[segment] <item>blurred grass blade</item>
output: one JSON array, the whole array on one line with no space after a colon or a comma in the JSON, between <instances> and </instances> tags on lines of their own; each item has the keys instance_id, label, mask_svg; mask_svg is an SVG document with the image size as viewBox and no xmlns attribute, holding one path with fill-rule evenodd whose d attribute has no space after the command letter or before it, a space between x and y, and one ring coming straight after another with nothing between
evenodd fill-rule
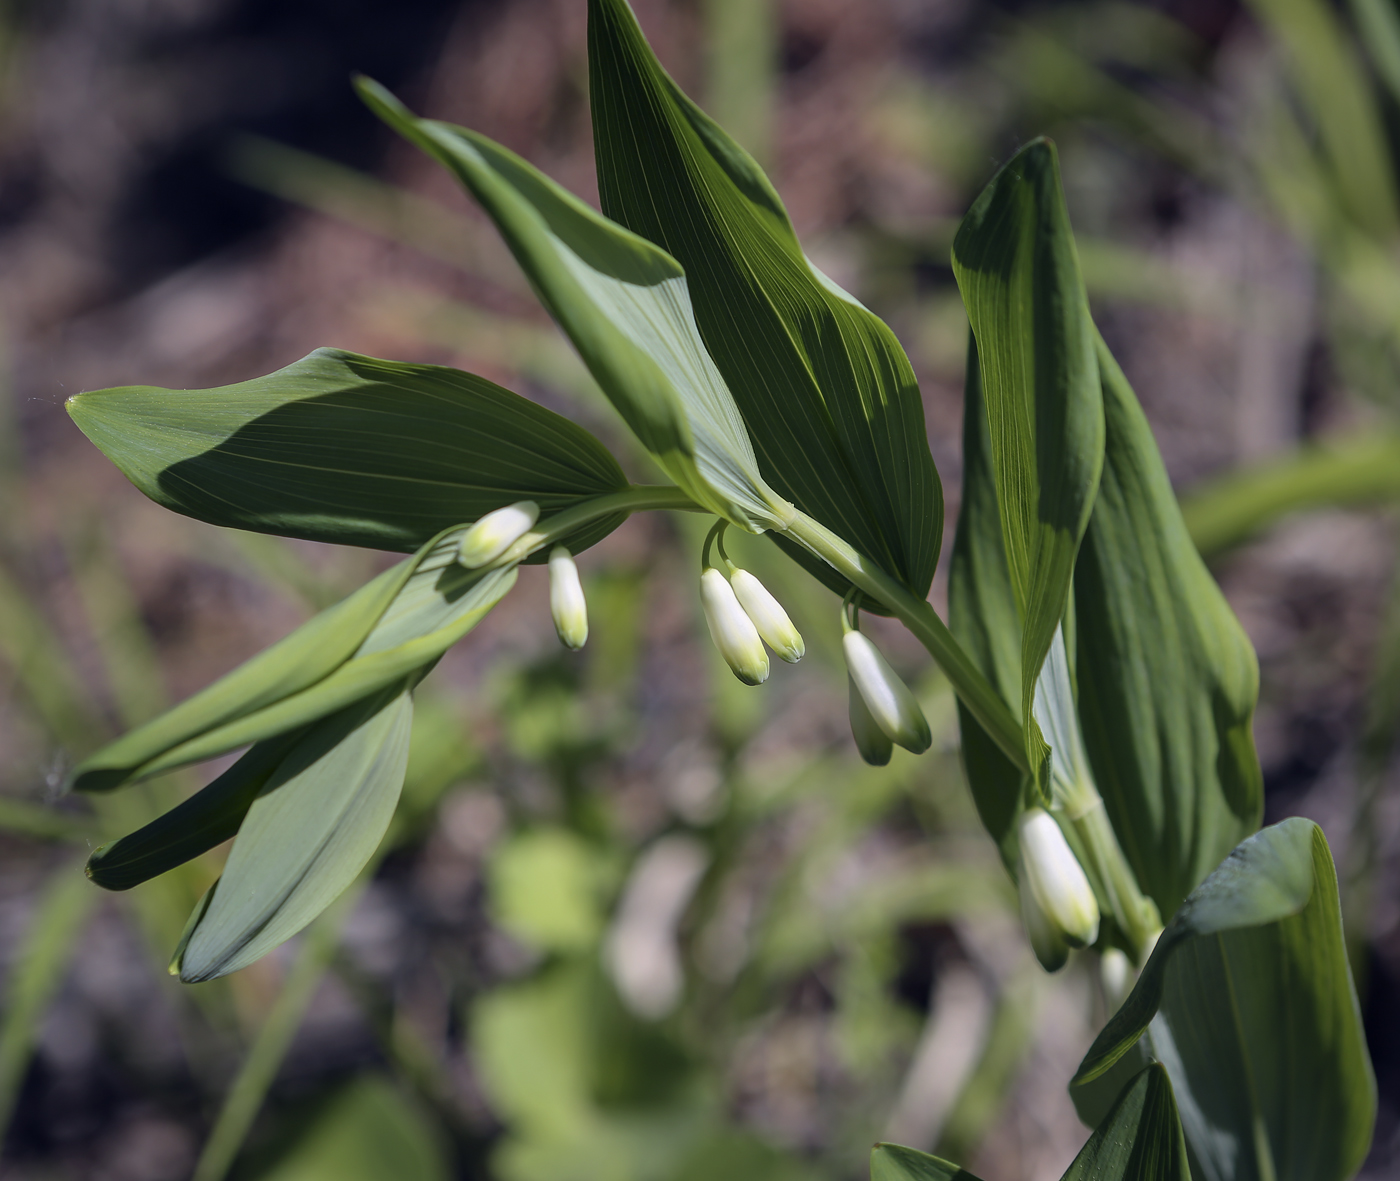
<instances>
[{"instance_id":1,"label":"blurred grass blade","mask_svg":"<svg viewBox=\"0 0 1400 1181\"><path fill-rule=\"evenodd\" d=\"M924 598L941 548L942 490L927 445L922 405L915 376L897 339L881 321L814 267L806 257L777 194L754 160L682 93L657 62L625 0L589 0L590 89L601 201L604 212L669 252L686 270L700 332L744 416L765 476L776 490ZM783 547L831 586L844 593L846 582L822 562L780 539Z\"/></svg>"},{"instance_id":2,"label":"blurred grass blade","mask_svg":"<svg viewBox=\"0 0 1400 1181\"><path fill-rule=\"evenodd\" d=\"M1323 0L1251 0L1249 5L1259 22L1282 43L1300 93L1313 121L1330 165L1331 179L1347 213L1361 228L1377 238L1391 239L1400 227L1400 211L1389 143L1365 66L1348 42L1346 31L1332 7Z\"/></svg>"},{"instance_id":3,"label":"blurred grass blade","mask_svg":"<svg viewBox=\"0 0 1400 1181\"><path fill-rule=\"evenodd\" d=\"M249 662L165 714L103 748L76 768L72 779L78 790L108 790L125 782L209 758L299 727L351 704L430 665L475 625L515 583L514 567L470 572L455 564L462 528L451 530Z\"/></svg>"},{"instance_id":4,"label":"blurred grass blade","mask_svg":"<svg viewBox=\"0 0 1400 1181\"><path fill-rule=\"evenodd\" d=\"M1092 507L1103 461L1104 417L1090 318L1062 193L1055 148L1040 139L1023 148L993 179L969 211L953 243L953 266L976 340L991 459L1008 571L1022 626L1020 701L1030 764L1042 788L1047 787L1045 746L1033 716L1034 692L1042 665L1067 606L1075 557Z\"/></svg>"},{"instance_id":5,"label":"blurred grass blade","mask_svg":"<svg viewBox=\"0 0 1400 1181\"><path fill-rule=\"evenodd\" d=\"M65 864L47 880L29 921L29 926L13 960L7 981L3 1021L0 1025L0 1140L8 1124L48 1006L61 985L78 941L100 895L94 891L72 864Z\"/></svg>"},{"instance_id":6,"label":"blurred grass blade","mask_svg":"<svg viewBox=\"0 0 1400 1181\"><path fill-rule=\"evenodd\" d=\"M96 825L90 817L58 810L26 801L0 796L0 831L41 840L68 841L90 841L96 832Z\"/></svg>"},{"instance_id":7,"label":"blurred grass blade","mask_svg":"<svg viewBox=\"0 0 1400 1181\"><path fill-rule=\"evenodd\" d=\"M871 1181L979 1181L974 1175L946 1161L914 1149L892 1144L877 1144L871 1152Z\"/></svg>"},{"instance_id":8,"label":"blurred grass blade","mask_svg":"<svg viewBox=\"0 0 1400 1181\"><path fill-rule=\"evenodd\" d=\"M1400 499L1400 436L1385 430L1328 442L1260 465L1239 469L1194 487L1183 496L1181 508L1193 541L1204 556L1209 557L1245 540L1291 513L1321 508L1361 506Z\"/></svg>"},{"instance_id":9,"label":"blurred grass blade","mask_svg":"<svg viewBox=\"0 0 1400 1181\"><path fill-rule=\"evenodd\" d=\"M949 575L949 626L970 657L1011 708L1016 712L1021 692L1021 624L1007 566L996 493L976 343L969 334L964 400L962 497ZM1018 854L1014 824L1021 796L1022 774L959 700L958 707L962 762L979 815L1014 877Z\"/></svg>"},{"instance_id":10,"label":"blurred grass blade","mask_svg":"<svg viewBox=\"0 0 1400 1181\"><path fill-rule=\"evenodd\" d=\"M1393 100L1400 102L1400 14L1391 0L1351 0L1350 7L1359 35L1359 41L1366 51L1377 73L1389 89Z\"/></svg>"},{"instance_id":11,"label":"blurred grass blade","mask_svg":"<svg viewBox=\"0 0 1400 1181\"><path fill-rule=\"evenodd\" d=\"M75 422L142 492L167 508L218 525L323 541L402 551L416 549L441 531L522 499L537 502L543 517L627 485L622 471L603 445L577 424L484 379L443 367L385 361L323 348L271 375L230 386L194 391L135 386L74 395L66 405ZM624 519L620 516L592 524L573 538L560 539L575 553L596 542Z\"/></svg>"},{"instance_id":12,"label":"blurred grass blade","mask_svg":"<svg viewBox=\"0 0 1400 1181\"><path fill-rule=\"evenodd\" d=\"M1062 1181L1192 1181L1181 1121L1168 1075L1160 1064L1153 1063L1140 1072L1125 1089L1104 1121L1100 1124L1064 1175Z\"/></svg>"},{"instance_id":13,"label":"blurred grass blade","mask_svg":"<svg viewBox=\"0 0 1400 1181\"><path fill-rule=\"evenodd\" d=\"M298 730L256 744L233 765L199 792L139 830L100 847L89 858L85 873L95 884L109 890L127 890L192 859L234 837L251 804L305 734Z\"/></svg>"},{"instance_id":14,"label":"blurred grass blade","mask_svg":"<svg viewBox=\"0 0 1400 1181\"><path fill-rule=\"evenodd\" d=\"M1085 1121L1095 1122L1093 1083L1147 1035L1151 1053L1165 1065L1179 1100L1187 1139L1204 1181L1224 1181L1243 1176L1292 1181L1344 1181L1357 1169L1369 1146L1375 1114L1375 1086L1343 943L1335 873L1324 836L1314 823L1294 817L1248 838L1190 895L1167 926L1130 996L1097 1037L1070 1085Z\"/></svg>"},{"instance_id":15,"label":"blurred grass blade","mask_svg":"<svg viewBox=\"0 0 1400 1181\"><path fill-rule=\"evenodd\" d=\"M376 851L393 815L406 770L413 706L406 686L379 694L310 728L266 782L239 829L223 873L183 939L171 965L185 983L215 979L250 964L305 927L350 885Z\"/></svg>"},{"instance_id":16,"label":"blurred grass blade","mask_svg":"<svg viewBox=\"0 0 1400 1181\"><path fill-rule=\"evenodd\" d=\"M258 1113L336 949L343 924L358 897L358 890L347 892L311 926L273 1004L228 1091L195 1168L191 1181L221 1181L227 1174Z\"/></svg>"},{"instance_id":17,"label":"blurred grass blade","mask_svg":"<svg viewBox=\"0 0 1400 1181\"><path fill-rule=\"evenodd\" d=\"M1079 710L1094 776L1119 840L1138 881L1167 916L1243 838L1257 829L1262 813L1262 778L1250 725L1258 693L1258 668L1252 646L1191 543L1149 426L1127 381L1100 338L1098 349L1106 422L1106 458L1098 494L1075 568Z\"/></svg>"},{"instance_id":18,"label":"blurred grass blade","mask_svg":"<svg viewBox=\"0 0 1400 1181\"><path fill-rule=\"evenodd\" d=\"M246 184L408 246L470 274L526 292L526 284L514 274L502 274L472 241L470 222L436 202L329 159L254 135L241 135L233 141L226 162L230 172Z\"/></svg>"},{"instance_id":19,"label":"blurred grass blade","mask_svg":"<svg viewBox=\"0 0 1400 1181\"><path fill-rule=\"evenodd\" d=\"M705 98L707 110L719 125L726 128L757 162L766 167L772 159L775 79L778 50L778 19L775 0L705 0L706 68Z\"/></svg>"},{"instance_id":20,"label":"blurred grass blade","mask_svg":"<svg viewBox=\"0 0 1400 1181\"><path fill-rule=\"evenodd\" d=\"M416 117L379 85L363 78L358 84L362 98L383 120L450 170L490 215L546 307L574 343L594 377L628 425L676 483L699 503L754 532L785 521L792 511L763 483L743 421L696 328L685 273L671 256L605 218L499 144L467 129Z\"/></svg>"}]
</instances>

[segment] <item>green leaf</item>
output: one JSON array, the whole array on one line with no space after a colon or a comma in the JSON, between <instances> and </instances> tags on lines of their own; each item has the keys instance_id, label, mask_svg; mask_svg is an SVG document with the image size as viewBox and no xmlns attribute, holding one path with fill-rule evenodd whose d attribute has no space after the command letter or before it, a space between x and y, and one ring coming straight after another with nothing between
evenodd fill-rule
<instances>
[{"instance_id":1,"label":"green leaf","mask_svg":"<svg viewBox=\"0 0 1400 1181\"><path fill-rule=\"evenodd\" d=\"M963 424L963 472L960 510L949 573L949 626L979 669L1010 706L1019 701L1021 690L1020 621L1005 556L975 340L969 337ZM980 818L1014 876L1017 857L1015 823L1022 791L1022 774L959 700L958 707L963 765Z\"/></svg>"},{"instance_id":2,"label":"green leaf","mask_svg":"<svg viewBox=\"0 0 1400 1181\"><path fill-rule=\"evenodd\" d=\"M1375 1112L1375 1086L1343 942L1335 873L1324 835L1314 823L1295 817L1246 839L1185 901L1162 934L1132 993L1096 1039L1070 1086L1076 1099L1147 1034L1147 1049L1167 1067L1178 1100L1195 1176L1211 1181L1345 1181L1359 1166L1369 1145Z\"/></svg>"},{"instance_id":3,"label":"green leaf","mask_svg":"<svg viewBox=\"0 0 1400 1181\"><path fill-rule=\"evenodd\" d=\"M300 729L257 743L224 773L194 795L135 832L98 848L89 858L85 873L96 884L108 890L127 890L192 859L234 837L252 803L291 752L307 733Z\"/></svg>"},{"instance_id":4,"label":"green leaf","mask_svg":"<svg viewBox=\"0 0 1400 1181\"><path fill-rule=\"evenodd\" d=\"M1124 1090L1106 1119L1099 1125L1063 1177L1062 1181L1192 1181L1180 1117L1167 1072L1155 1062L1142 1070Z\"/></svg>"},{"instance_id":5,"label":"green leaf","mask_svg":"<svg viewBox=\"0 0 1400 1181\"><path fill-rule=\"evenodd\" d=\"M1106 458L1098 494L1075 568L1079 710L1093 773L1119 841L1140 885L1168 915L1244 837L1257 829L1262 813L1262 778L1250 729L1258 690L1258 670L1253 648L1191 542L1148 424L1125 378L1100 338L1098 349L1106 422Z\"/></svg>"},{"instance_id":6,"label":"green leaf","mask_svg":"<svg viewBox=\"0 0 1400 1181\"><path fill-rule=\"evenodd\" d=\"M104 790L270 738L314 721L427 668L491 609L515 582L514 567L466 571L454 561L464 527L442 533L419 551L239 668L161 716L123 736L80 763L72 775L77 790Z\"/></svg>"},{"instance_id":7,"label":"green leaf","mask_svg":"<svg viewBox=\"0 0 1400 1181\"><path fill-rule=\"evenodd\" d=\"M260 1181L447 1181L452 1175L438 1129L387 1080L376 1074L362 1074L343 1087L330 1102L322 1106L290 1147L268 1171L259 1174Z\"/></svg>"},{"instance_id":8,"label":"green leaf","mask_svg":"<svg viewBox=\"0 0 1400 1181\"><path fill-rule=\"evenodd\" d=\"M1023 148L994 178L966 215L953 244L953 266L976 341L987 420L990 455L1010 582L1022 624L1020 697L1030 763L1042 788L1047 787L1046 749L1033 713L1036 681L1067 608L1075 558L1093 503L1103 461L1104 417L1091 322L1062 193L1055 148L1040 139Z\"/></svg>"},{"instance_id":9,"label":"green leaf","mask_svg":"<svg viewBox=\"0 0 1400 1181\"><path fill-rule=\"evenodd\" d=\"M882 322L808 262L775 189L752 158L679 90L654 57L624 0L589 0L590 90L602 207L608 215L670 252L685 269L701 335L743 414L765 477L775 489L924 598L928 590L941 545L943 497L927 442L921 401L914 373L897 340ZM827 566L780 539L781 545L842 593L847 583Z\"/></svg>"},{"instance_id":10,"label":"green leaf","mask_svg":"<svg viewBox=\"0 0 1400 1181\"><path fill-rule=\"evenodd\" d=\"M173 390L136 386L78 394L66 406L81 429L143 493L169 509L218 525L329 542L403 551L413 551L440 532L518 500L535 500L545 518L578 502L626 487L625 476L605 447L580 426L487 380L449 368L386 361L323 348L266 377L209 390ZM576 553L604 537L625 518L618 516L594 523L562 542Z\"/></svg>"},{"instance_id":11,"label":"green leaf","mask_svg":"<svg viewBox=\"0 0 1400 1181\"><path fill-rule=\"evenodd\" d=\"M312 726L265 783L239 829L222 876L195 911L171 965L185 983L208 981L247 966L301 930L335 900L352 882L373 855L393 816L407 765L413 709L407 683L368 698Z\"/></svg>"},{"instance_id":12,"label":"green leaf","mask_svg":"<svg viewBox=\"0 0 1400 1181\"><path fill-rule=\"evenodd\" d=\"M871 1153L871 1181L979 1181L974 1175L944 1160L904 1146L877 1143Z\"/></svg>"},{"instance_id":13,"label":"green leaf","mask_svg":"<svg viewBox=\"0 0 1400 1181\"><path fill-rule=\"evenodd\" d=\"M675 260L655 246L605 218L511 152L471 130L416 117L379 85L363 78L358 84L362 98L383 120L452 171L493 220L543 303L569 336L598 383L642 443L668 473L694 500L755 533L791 518L791 508L762 481L745 426L723 379L704 347L695 325L685 273Z\"/></svg>"}]
</instances>

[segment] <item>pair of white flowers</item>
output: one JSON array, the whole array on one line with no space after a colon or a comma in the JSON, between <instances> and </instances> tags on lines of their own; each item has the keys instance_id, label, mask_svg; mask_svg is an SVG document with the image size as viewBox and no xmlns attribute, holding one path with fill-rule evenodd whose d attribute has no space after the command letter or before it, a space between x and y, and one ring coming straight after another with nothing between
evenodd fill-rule
<instances>
[{"instance_id":1,"label":"pair of white flowers","mask_svg":"<svg viewBox=\"0 0 1400 1181\"><path fill-rule=\"evenodd\" d=\"M459 545L458 562L469 568L479 568L498 558L536 524L540 508L534 501L521 501L486 514L465 532ZM551 615L560 641L571 650L582 649L588 635L587 607L577 567L568 549L557 544L551 551L549 561Z\"/></svg>"}]
</instances>

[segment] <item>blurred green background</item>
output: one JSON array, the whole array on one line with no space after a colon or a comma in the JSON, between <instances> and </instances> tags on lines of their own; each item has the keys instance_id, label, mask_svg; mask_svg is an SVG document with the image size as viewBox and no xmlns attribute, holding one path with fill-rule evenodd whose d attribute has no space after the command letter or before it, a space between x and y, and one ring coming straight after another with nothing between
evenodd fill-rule
<instances>
[{"instance_id":1,"label":"blurred green background","mask_svg":"<svg viewBox=\"0 0 1400 1181\"><path fill-rule=\"evenodd\" d=\"M1087 964L1044 977L1021 936L1012 893L963 786L948 686L896 628L875 628L935 726L934 751L867 769L850 744L835 599L762 541L734 542L804 631L809 657L756 691L739 685L704 640L695 587L702 521L638 518L582 558L593 629L581 655L557 646L537 568L421 689L409 781L389 841L359 886L300 939L231 979L181 988L163 970L190 905L216 876L221 850L126 895L103 895L80 874L90 848L145 821L221 768L169 778L103 799L55 798L64 768L114 734L202 686L387 564L382 556L215 530L149 505L83 440L61 409L69 393L128 382L200 388L271 371L322 345L473 369L577 419L605 438L638 479L650 472L482 219L429 164L388 140L349 92L350 72L370 72L427 112L488 133L594 201L583 4L573 0L10 0L0 5L0 1099L6 1179L664 1181L861 1178L876 1138L937 1150L994 1181L1056 1179L1085 1138L1063 1088L1106 1010ZM956 220L1002 159L1037 133L1057 139L1094 313L1147 409L1196 536L1260 652L1264 683L1257 725L1270 821L1301 813L1322 823L1337 853L1350 940L1382 1095L1368 1178L1393 1176L1400 1154L1400 815L1392 755L1400 698L1395 528L1400 481L1400 14L1391 0L1160 0L1156 4L933 0L637 0L637 13L664 63L770 170L815 261L892 324L914 361L954 527L965 320L947 261Z\"/></svg>"}]
</instances>

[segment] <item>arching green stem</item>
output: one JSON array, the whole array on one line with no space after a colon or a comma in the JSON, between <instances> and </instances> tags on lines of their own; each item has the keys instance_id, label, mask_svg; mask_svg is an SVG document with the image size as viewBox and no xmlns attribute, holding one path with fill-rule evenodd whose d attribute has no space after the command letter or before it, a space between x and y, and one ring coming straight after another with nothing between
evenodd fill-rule
<instances>
[{"instance_id":1,"label":"arching green stem","mask_svg":"<svg viewBox=\"0 0 1400 1181\"><path fill-rule=\"evenodd\" d=\"M863 592L882 603L921 641L948 677L956 694L1012 762L1023 771L1028 769L1023 732L1018 721L931 606L820 523L799 511L785 534L833 567Z\"/></svg>"}]
</instances>

